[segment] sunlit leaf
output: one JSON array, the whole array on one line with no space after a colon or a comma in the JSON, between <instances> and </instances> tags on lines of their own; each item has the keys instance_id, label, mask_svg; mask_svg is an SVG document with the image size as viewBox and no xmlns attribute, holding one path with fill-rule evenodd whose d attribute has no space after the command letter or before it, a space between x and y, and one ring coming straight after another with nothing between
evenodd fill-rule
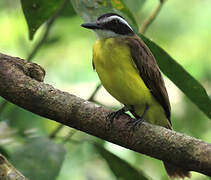
<instances>
[{"instance_id":1,"label":"sunlit leaf","mask_svg":"<svg viewBox=\"0 0 211 180\"><path fill-rule=\"evenodd\" d=\"M107 163L110 168L116 177L117 179L126 180L145 180L149 179L142 173L144 172L139 171L133 167L127 162L117 156L104 148L103 146L96 144L94 145L97 151Z\"/></svg>"},{"instance_id":2,"label":"sunlit leaf","mask_svg":"<svg viewBox=\"0 0 211 180\"><path fill-rule=\"evenodd\" d=\"M57 177L61 168L61 166L64 160L65 152L64 148L62 145L56 144L52 141L46 138L30 138L26 144L22 147L18 149L13 153L11 155L11 159L10 157L11 162L23 175L31 180L44 180L48 179L53 180Z\"/></svg>"},{"instance_id":3,"label":"sunlit leaf","mask_svg":"<svg viewBox=\"0 0 211 180\"><path fill-rule=\"evenodd\" d=\"M138 26L133 15L125 4L122 0L89 0L85 1L81 0L71 0L72 4L76 11L86 22L95 21L97 18L98 17L103 14L112 12L120 14L120 15L124 15L124 17L128 18L128 20L135 30L138 30Z\"/></svg>"},{"instance_id":4,"label":"sunlit leaf","mask_svg":"<svg viewBox=\"0 0 211 180\"><path fill-rule=\"evenodd\" d=\"M155 57L160 68L165 75L191 100L196 106L210 118L211 118L211 101L206 91L202 85L192 76L179 64L167 53L160 47L142 35L139 34L140 36L150 49Z\"/></svg>"},{"instance_id":5,"label":"sunlit leaf","mask_svg":"<svg viewBox=\"0 0 211 180\"><path fill-rule=\"evenodd\" d=\"M27 22L29 33L29 37L32 41L34 35L38 28L54 14L61 5L63 2L63 0L25 0L21 0L21 3L24 14Z\"/></svg>"}]
</instances>

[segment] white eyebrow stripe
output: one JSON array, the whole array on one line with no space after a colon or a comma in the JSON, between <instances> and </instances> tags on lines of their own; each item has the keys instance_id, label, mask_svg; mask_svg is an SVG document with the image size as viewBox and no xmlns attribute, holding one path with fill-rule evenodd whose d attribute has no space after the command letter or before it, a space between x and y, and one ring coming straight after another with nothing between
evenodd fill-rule
<instances>
[{"instance_id":1,"label":"white eyebrow stripe","mask_svg":"<svg viewBox=\"0 0 211 180\"><path fill-rule=\"evenodd\" d=\"M118 16L114 15L115 16L112 16L105 18L104 22L108 21L107 22L114 20L112 19L118 19L119 20L124 24L126 24L133 32L133 30L129 24L128 25L127 21L122 18Z\"/></svg>"}]
</instances>

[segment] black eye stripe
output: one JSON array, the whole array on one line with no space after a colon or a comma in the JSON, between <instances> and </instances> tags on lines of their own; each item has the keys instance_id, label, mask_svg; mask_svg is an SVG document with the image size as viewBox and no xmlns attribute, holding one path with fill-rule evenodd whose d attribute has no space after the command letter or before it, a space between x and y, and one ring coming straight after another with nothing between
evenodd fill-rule
<instances>
[{"instance_id":1,"label":"black eye stripe","mask_svg":"<svg viewBox=\"0 0 211 180\"><path fill-rule=\"evenodd\" d=\"M103 24L106 24L104 25L108 27L109 26L124 26L129 27L124 23L122 22L118 19L114 19L110 21L108 21Z\"/></svg>"},{"instance_id":2,"label":"black eye stripe","mask_svg":"<svg viewBox=\"0 0 211 180\"><path fill-rule=\"evenodd\" d=\"M134 33L128 25L122 22L118 19L113 19L113 20L105 22L102 24L103 28L103 29L108 30L110 30L118 34L126 35L133 34L134 34Z\"/></svg>"},{"instance_id":3,"label":"black eye stripe","mask_svg":"<svg viewBox=\"0 0 211 180\"><path fill-rule=\"evenodd\" d=\"M126 21L124 24L125 19L121 16L117 14L113 13L108 13L101 16L97 19L97 23L101 24L100 25L100 29L105 30L109 30L114 32L118 34L125 35L133 35L134 33L130 26L129 26Z\"/></svg>"}]
</instances>

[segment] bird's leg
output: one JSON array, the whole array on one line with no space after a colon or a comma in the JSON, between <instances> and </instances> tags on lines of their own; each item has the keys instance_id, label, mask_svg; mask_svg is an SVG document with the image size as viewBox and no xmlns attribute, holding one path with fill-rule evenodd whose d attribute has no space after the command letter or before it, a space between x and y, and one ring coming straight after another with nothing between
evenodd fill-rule
<instances>
[{"instance_id":1,"label":"bird's leg","mask_svg":"<svg viewBox=\"0 0 211 180\"><path fill-rule=\"evenodd\" d=\"M144 120L144 118L149 108L149 105L146 104L143 114L139 117L138 117L135 119L129 122L128 123L128 124L132 124L132 130L135 130Z\"/></svg>"},{"instance_id":2,"label":"bird's leg","mask_svg":"<svg viewBox=\"0 0 211 180\"><path fill-rule=\"evenodd\" d=\"M117 111L114 111L108 114L106 118L108 123L108 127L110 127L113 122L114 119L119 117L119 116L123 114L129 110L127 106L124 106L124 107Z\"/></svg>"}]
</instances>

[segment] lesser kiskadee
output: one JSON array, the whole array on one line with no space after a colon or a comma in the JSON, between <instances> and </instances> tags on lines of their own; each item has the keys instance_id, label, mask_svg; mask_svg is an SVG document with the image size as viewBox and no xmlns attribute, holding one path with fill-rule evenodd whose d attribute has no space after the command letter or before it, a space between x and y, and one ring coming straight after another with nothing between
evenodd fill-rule
<instances>
[{"instance_id":1,"label":"lesser kiskadee","mask_svg":"<svg viewBox=\"0 0 211 180\"><path fill-rule=\"evenodd\" d=\"M136 120L133 121L133 126L138 126L143 119L147 122L165 127L169 129L172 129L170 117L170 105L168 96L160 70L153 55L149 49L141 39L136 34L126 20L120 15L113 13L108 13L99 17L96 22L82 24L82 27L94 30L96 32L98 39L93 48L93 66L96 70L101 81L106 90L115 98L125 106L124 108L114 113L110 117L118 116L119 114L128 110L135 116ZM189 172L166 162L163 162L170 177L189 177Z\"/></svg>"}]
</instances>

